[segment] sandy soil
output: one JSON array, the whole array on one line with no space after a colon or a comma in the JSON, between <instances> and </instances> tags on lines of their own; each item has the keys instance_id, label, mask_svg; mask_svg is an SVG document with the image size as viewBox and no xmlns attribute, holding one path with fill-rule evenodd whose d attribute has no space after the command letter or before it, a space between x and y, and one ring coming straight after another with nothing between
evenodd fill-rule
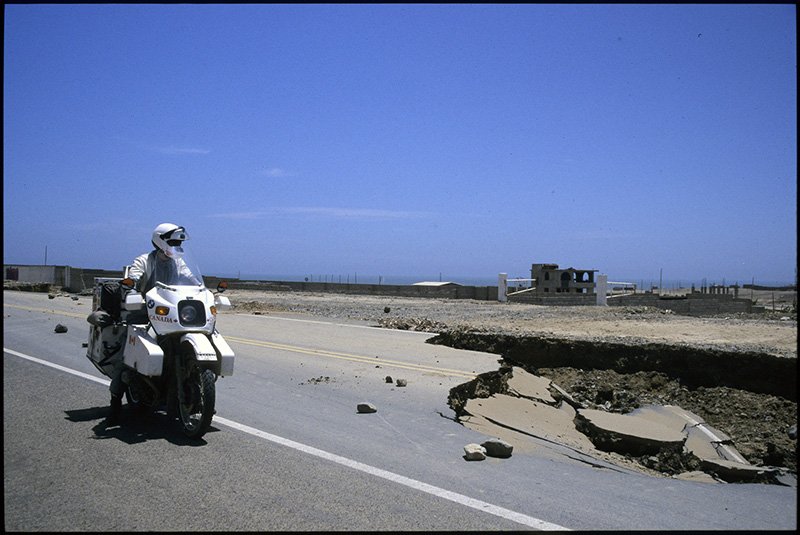
<instances>
[{"instance_id":1,"label":"sandy soil","mask_svg":"<svg viewBox=\"0 0 800 535\"><path fill-rule=\"evenodd\" d=\"M778 310L757 314L732 314L700 318L680 315L650 307L555 307L485 301L388 297L301 292L282 292L247 290L230 290L228 294L239 310L257 310L263 312L290 312L373 322L382 326L436 332L442 329L462 326L474 331L545 335L587 340L598 339L630 342L657 342L761 352L797 358L797 312L788 310L795 292L780 292ZM755 292L757 300L763 299L771 292Z\"/></svg>"}]
</instances>

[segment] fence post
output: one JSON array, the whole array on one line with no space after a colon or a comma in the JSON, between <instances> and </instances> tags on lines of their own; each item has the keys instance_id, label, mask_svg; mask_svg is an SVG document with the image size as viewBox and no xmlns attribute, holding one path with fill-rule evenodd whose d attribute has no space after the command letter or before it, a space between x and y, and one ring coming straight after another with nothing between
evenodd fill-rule
<instances>
[{"instance_id":1,"label":"fence post","mask_svg":"<svg viewBox=\"0 0 800 535\"><path fill-rule=\"evenodd\" d=\"M503 302L507 302L507 273L499 273L498 278L498 301Z\"/></svg>"},{"instance_id":2,"label":"fence post","mask_svg":"<svg viewBox=\"0 0 800 535\"><path fill-rule=\"evenodd\" d=\"M607 282L608 276L604 274L599 274L597 279L596 290L597 306L607 306Z\"/></svg>"}]
</instances>

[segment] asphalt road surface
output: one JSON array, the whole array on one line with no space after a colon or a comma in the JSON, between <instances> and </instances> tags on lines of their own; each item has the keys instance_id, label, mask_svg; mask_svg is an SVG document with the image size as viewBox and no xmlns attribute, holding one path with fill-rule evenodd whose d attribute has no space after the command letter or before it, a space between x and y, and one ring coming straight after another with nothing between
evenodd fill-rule
<instances>
[{"instance_id":1,"label":"asphalt road surface","mask_svg":"<svg viewBox=\"0 0 800 535\"><path fill-rule=\"evenodd\" d=\"M40 531L301 530L633 530L796 529L797 488L759 484L713 484L653 477L626 470L554 455L555 446L543 443L541 451L517 452L509 459L464 460L463 445L489 439L458 424L446 402L449 389L482 372L497 369L498 356L425 344L430 333L386 330L356 323L344 324L294 316L221 314L217 326L236 353L235 374L217 381L217 412L210 431L201 441L188 441L162 413L140 418L125 409L122 427L105 428L109 383L85 357L91 297L48 299L46 294L8 291L4 293L4 505L6 530ZM377 413L359 415L355 407L364 400L377 406ZM53 332L58 322L68 327L66 334ZM407 387L396 386L397 378L407 379Z\"/></svg>"}]
</instances>

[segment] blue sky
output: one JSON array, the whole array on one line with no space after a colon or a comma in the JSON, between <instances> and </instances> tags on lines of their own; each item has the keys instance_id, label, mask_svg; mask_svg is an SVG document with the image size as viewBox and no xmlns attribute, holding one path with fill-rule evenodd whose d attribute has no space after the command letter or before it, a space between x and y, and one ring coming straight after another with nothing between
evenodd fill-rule
<instances>
[{"instance_id":1,"label":"blue sky","mask_svg":"<svg viewBox=\"0 0 800 535\"><path fill-rule=\"evenodd\" d=\"M5 5L4 52L4 263L35 264L50 264L117 269L149 249L152 229L162 221L184 225L192 237L188 245L206 274L346 275L433 278L528 276L531 262L599 270L615 280L665 279L794 282L797 262L797 124L796 13L794 5L391 4L375 5L34 5Z\"/></svg>"}]
</instances>

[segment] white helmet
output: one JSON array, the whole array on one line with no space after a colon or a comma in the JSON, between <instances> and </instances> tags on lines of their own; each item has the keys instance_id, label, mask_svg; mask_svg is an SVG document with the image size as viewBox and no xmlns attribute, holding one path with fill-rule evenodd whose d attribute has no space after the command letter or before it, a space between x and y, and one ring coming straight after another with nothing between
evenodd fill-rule
<instances>
[{"instance_id":1,"label":"white helmet","mask_svg":"<svg viewBox=\"0 0 800 535\"><path fill-rule=\"evenodd\" d=\"M182 256L184 252L182 246L182 242L190 238L183 227L170 223L162 223L155 228L152 235L152 242L155 247L163 251L169 258L178 258Z\"/></svg>"}]
</instances>

